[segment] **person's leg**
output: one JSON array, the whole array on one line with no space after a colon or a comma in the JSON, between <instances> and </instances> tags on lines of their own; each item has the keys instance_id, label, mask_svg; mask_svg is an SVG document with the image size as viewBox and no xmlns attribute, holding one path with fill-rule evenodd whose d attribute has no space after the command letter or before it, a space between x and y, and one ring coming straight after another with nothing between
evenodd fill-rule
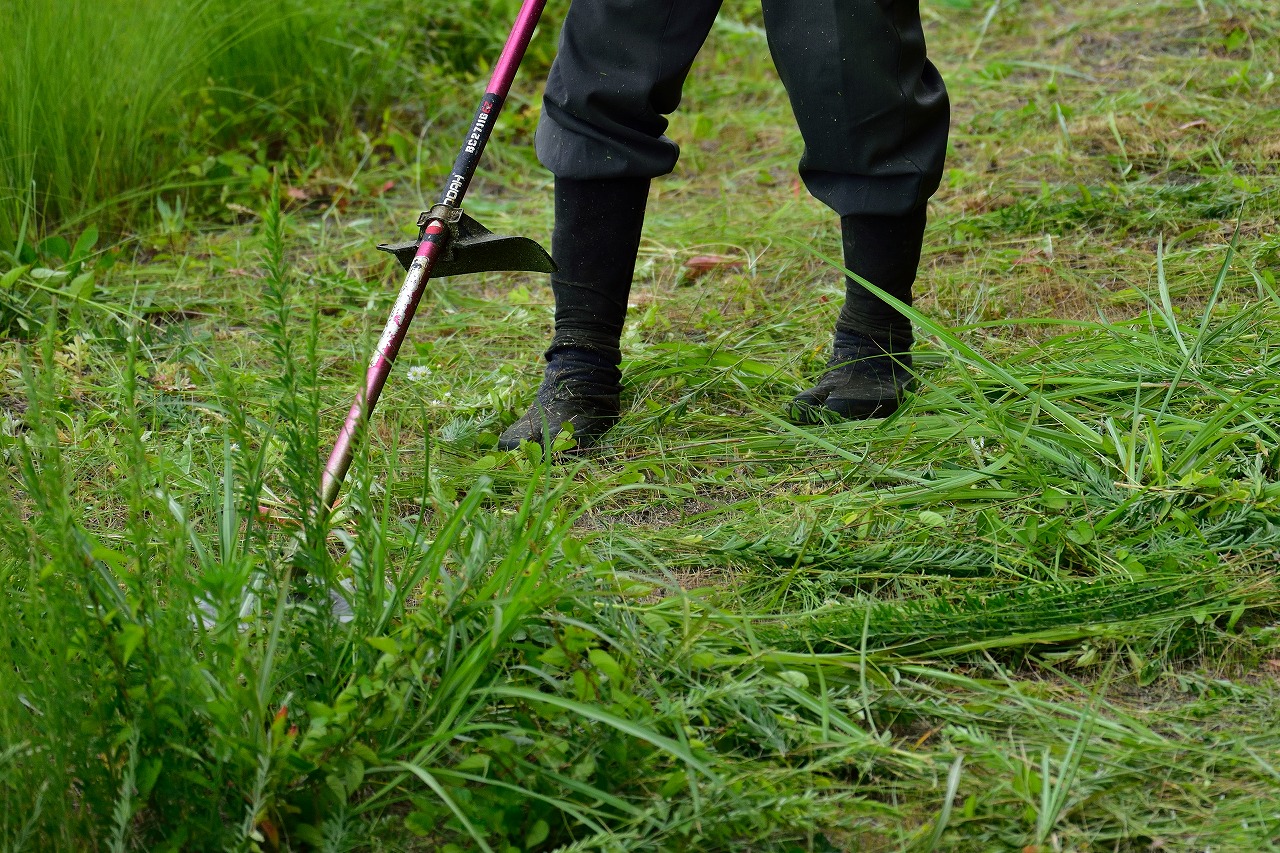
<instances>
[{"instance_id":1,"label":"person's leg","mask_svg":"<svg viewBox=\"0 0 1280 853\"><path fill-rule=\"evenodd\" d=\"M949 105L941 77L926 56L917 0L762 0L770 47L806 144L799 171L810 192L840 215L845 267L901 301L909 305L923 238L926 202L940 183L947 140ZM910 382L911 325L903 315L848 277L845 303L837 319L832 361L819 383L796 398L793 412L799 419L813 419L823 407L847 418L882 416L895 411Z\"/></svg>"},{"instance_id":2,"label":"person's leg","mask_svg":"<svg viewBox=\"0 0 1280 853\"><path fill-rule=\"evenodd\" d=\"M513 450L522 441L549 442L565 424L572 424L579 448L592 444L619 419L620 339L638 249L650 179L673 170L679 147L664 135L668 116L678 106L683 82L717 14L721 0L579 0L571 5L562 30L559 50L548 79L536 141L538 158L555 176L555 218L551 254L559 269L550 277L556 304L555 334L547 353L547 367L533 407L500 436L499 447Z\"/></svg>"},{"instance_id":3,"label":"person's leg","mask_svg":"<svg viewBox=\"0 0 1280 853\"><path fill-rule=\"evenodd\" d=\"M545 354L547 365L533 405L499 437L500 449L515 449L523 441L541 442L554 438L566 424L572 425L578 448L588 447L616 423L620 414L620 343L650 181L642 176L599 179L555 179L555 221L552 238L552 256L559 267L550 279L556 306L554 337Z\"/></svg>"},{"instance_id":4,"label":"person's leg","mask_svg":"<svg viewBox=\"0 0 1280 853\"><path fill-rule=\"evenodd\" d=\"M832 354L825 373L813 387L794 397L791 413L799 421L819 420L826 410L844 418L857 419L888 416L900 406L903 395L913 387L910 350L913 340L911 323L901 313L865 289L858 281L846 277L845 301L836 319ZM905 216L852 215L841 218L845 267L907 305L911 303L913 284L920 258L926 215L923 205Z\"/></svg>"}]
</instances>

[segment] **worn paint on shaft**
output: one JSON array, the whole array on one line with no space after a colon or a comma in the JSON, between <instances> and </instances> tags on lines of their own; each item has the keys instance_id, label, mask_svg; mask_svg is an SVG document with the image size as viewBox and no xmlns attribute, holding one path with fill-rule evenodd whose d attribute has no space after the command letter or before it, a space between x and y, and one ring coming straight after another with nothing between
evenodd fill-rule
<instances>
[{"instance_id":1,"label":"worn paint on shaft","mask_svg":"<svg viewBox=\"0 0 1280 853\"><path fill-rule=\"evenodd\" d=\"M324 470L321 489L321 501L329 508L333 505L353 458L355 437L376 405L424 292L430 272L447 241L423 239L407 274L390 316L368 365L365 382L357 396L338 435ZM432 221L425 232L430 236L448 235L442 223Z\"/></svg>"}]
</instances>

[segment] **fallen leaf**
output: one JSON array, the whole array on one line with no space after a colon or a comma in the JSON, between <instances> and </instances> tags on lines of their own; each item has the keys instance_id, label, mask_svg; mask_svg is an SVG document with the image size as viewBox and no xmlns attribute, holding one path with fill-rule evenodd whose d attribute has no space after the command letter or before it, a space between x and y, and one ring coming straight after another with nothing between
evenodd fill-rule
<instances>
[{"instance_id":1,"label":"fallen leaf","mask_svg":"<svg viewBox=\"0 0 1280 853\"><path fill-rule=\"evenodd\" d=\"M1013 266L1017 266L1031 264L1037 264L1044 268L1044 261L1048 259L1047 255L1041 248L1036 248L1031 250L1013 262Z\"/></svg>"},{"instance_id":2,"label":"fallen leaf","mask_svg":"<svg viewBox=\"0 0 1280 853\"><path fill-rule=\"evenodd\" d=\"M301 527L301 522L296 518L287 515L282 511L259 503L255 517L259 522L276 526L282 529L297 529Z\"/></svg>"},{"instance_id":3,"label":"fallen leaf","mask_svg":"<svg viewBox=\"0 0 1280 853\"><path fill-rule=\"evenodd\" d=\"M716 269L739 270L743 268L744 262L739 258L720 255L700 255L689 258L684 264L685 278L690 281Z\"/></svg>"}]
</instances>

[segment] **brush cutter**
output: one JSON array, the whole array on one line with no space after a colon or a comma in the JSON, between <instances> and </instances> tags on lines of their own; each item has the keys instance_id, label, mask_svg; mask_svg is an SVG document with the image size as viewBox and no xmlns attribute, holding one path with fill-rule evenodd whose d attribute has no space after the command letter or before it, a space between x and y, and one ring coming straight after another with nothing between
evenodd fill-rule
<instances>
[{"instance_id":1,"label":"brush cutter","mask_svg":"<svg viewBox=\"0 0 1280 853\"><path fill-rule=\"evenodd\" d=\"M554 272L555 266L546 250L529 238L494 235L462 211L461 204L547 0L525 0L520 10L444 188L435 204L418 218L418 239L407 243L378 245L379 250L393 254L407 274L367 369L366 378L339 433L324 470L320 495L324 508L333 508L354 455L355 445L375 406L430 278L488 271L511 271Z\"/></svg>"}]
</instances>

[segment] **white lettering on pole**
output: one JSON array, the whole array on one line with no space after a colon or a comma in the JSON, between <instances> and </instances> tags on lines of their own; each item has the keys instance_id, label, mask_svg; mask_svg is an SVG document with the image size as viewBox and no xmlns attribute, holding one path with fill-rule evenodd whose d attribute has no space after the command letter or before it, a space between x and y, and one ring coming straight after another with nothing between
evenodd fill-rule
<instances>
[{"instance_id":1,"label":"white lettering on pole","mask_svg":"<svg viewBox=\"0 0 1280 853\"><path fill-rule=\"evenodd\" d=\"M468 153L475 153L477 149L485 127L488 123L489 115L489 111L481 111L478 115L466 143L464 150Z\"/></svg>"},{"instance_id":2,"label":"white lettering on pole","mask_svg":"<svg viewBox=\"0 0 1280 853\"><path fill-rule=\"evenodd\" d=\"M447 189L444 196L444 203L451 205L456 203L459 197L465 179L463 175L455 173L451 178Z\"/></svg>"}]
</instances>

